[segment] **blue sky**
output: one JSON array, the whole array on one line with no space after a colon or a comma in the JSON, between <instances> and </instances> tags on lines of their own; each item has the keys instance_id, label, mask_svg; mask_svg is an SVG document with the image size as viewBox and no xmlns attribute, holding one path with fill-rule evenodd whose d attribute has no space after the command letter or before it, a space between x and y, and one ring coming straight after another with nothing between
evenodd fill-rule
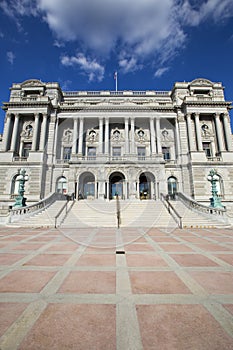
<instances>
[{"instance_id":1,"label":"blue sky","mask_svg":"<svg viewBox=\"0 0 233 350\"><path fill-rule=\"evenodd\" d=\"M19 83L31 78L45 81L58 81L64 90L115 90L114 72L118 70L118 90L170 90L176 81L190 81L200 77L215 81L221 81L225 87L225 95L227 100L233 101L233 0L96 0L0 0L0 62L1 72L0 101L9 100L9 89L13 83ZM4 112L0 110L0 133L2 130Z\"/></svg>"}]
</instances>

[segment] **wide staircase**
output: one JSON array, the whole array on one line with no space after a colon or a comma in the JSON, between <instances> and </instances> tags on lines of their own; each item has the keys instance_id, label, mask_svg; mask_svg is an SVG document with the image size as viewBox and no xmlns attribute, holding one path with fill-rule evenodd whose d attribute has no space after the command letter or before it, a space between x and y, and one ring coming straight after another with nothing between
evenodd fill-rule
<instances>
[{"instance_id":1,"label":"wide staircase","mask_svg":"<svg viewBox=\"0 0 233 350\"><path fill-rule=\"evenodd\" d=\"M171 207L166 206L167 202L159 200L119 200L119 203L115 200L108 201L94 200L81 200L75 202L71 201L67 203L67 210L63 212L56 221L55 218L64 206L64 200L56 200L55 202L33 214L20 217L14 222L9 223L8 226L27 227L53 227L74 228L101 227L144 227L173 228L177 227L190 228L201 228L224 227L229 227L226 217L219 216L202 213L189 207L179 200L174 201L170 201Z\"/></svg>"},{"instance_id":2,"label":"wide staircase","mask_svg":"<svg viewBox=\"0 0 233 350\"><path fill-rule=\"evenodd\" d=\"M164 206L161 201L157 201L149 200L141 201L119 200L119 209L120 213L119 218L119 223L120 227L154 227L152 226L161 227L176 227L177 224ZM103 201L92 201L82 200L75 203L63 222L61 226L66 227L115 227L118 225L117 216L117 204L115 200L107 202Z\"/></svg>"},{"instance_id":3,"label":"wide staircase","mask_svg":"<svg viewBox=\"0 0 233 350\"><path fill-rule=\"evenodd\" d=\"M176 211L178 212L182 219L182 227L185 228L204 228L223 227L228 227L229 225L226 219L226 218L216 216L212 215L207 215L191 209L187 207L184 203L178 200L179 201L173 201L171 202Z\"/></svg>"},{"instance_id":4,"label":"wide staircase","mask_svg":"<svg viewBox=\"0 0 233 350\"><path fill-rule=\"evenodd\" d=\"M64 200L57 200L52 204L45 209L43 209L40 211L29 216L23 217L20 219L14 222L8 224L8 226L17 227L54 227L55 225L55 217L64 205Z\"/></svg>"}]
</instances>

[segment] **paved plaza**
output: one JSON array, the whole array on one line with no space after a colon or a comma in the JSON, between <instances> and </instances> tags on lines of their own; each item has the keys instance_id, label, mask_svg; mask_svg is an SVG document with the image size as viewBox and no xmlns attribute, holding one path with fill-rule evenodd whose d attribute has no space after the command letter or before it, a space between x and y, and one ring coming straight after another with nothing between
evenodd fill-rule
<instances>
[{"instance_id":1,"label":"paved plaza","mask_svg":"<svg viewBox=\"0 0 233 350\"><path fill-rule=\"evenodd\" d=\"M99 229L58 229L0 228L0 350L64 350L68 349L127 350L151 349L168 350L226 350L233 349L233 231L225 229L185 229L181 230L132 228L124 229L107 228Z\"/></svg>"}]
</instances>

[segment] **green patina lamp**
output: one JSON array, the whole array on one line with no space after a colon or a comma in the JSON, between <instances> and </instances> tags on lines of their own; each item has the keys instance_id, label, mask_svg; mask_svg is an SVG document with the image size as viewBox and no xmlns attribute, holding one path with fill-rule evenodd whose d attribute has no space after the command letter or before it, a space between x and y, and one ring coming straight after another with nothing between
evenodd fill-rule
<instances>
[{"instance_id":1,"label":"green patina lamp","mask_svg":"<svg viewBox=\"0 0 233 350\"><path fill-rule=\"evenodd\" d=\"M18 194L15 200L14 208L18 208L26 206L26 198L24 197L25 187L25 182L28 181L28 176L25 169L20 169L19 174L17 177L16 181L20 182L19 183Z\"/></svg>"},{"instance_id":2,"label":"green patina lamp","mask_svg":"<svg viewBox=\"0 0 233 350\"><path fill-rule=\"evenodd\" d=\"M221 207L222 209L223 207L223 206L221 202L221 198L218 195L217 187L217 183L219 180L219 175L218 177L217 172L215 169L211 169L207 177L207 179L211 184L211 190L212 196L210 199L210 207L217 208Z\"/></svg>"}]
</instances>

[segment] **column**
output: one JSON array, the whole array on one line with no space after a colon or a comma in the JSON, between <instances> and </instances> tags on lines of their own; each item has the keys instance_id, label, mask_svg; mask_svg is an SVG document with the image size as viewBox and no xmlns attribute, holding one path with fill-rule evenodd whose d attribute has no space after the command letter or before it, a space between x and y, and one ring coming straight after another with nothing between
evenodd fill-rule
<instances>
[{"instance_id":1,"label":"column","mask_svg":"<svg viewBox=\"0 0 233 350\"><path fill-rule=\"evenodd\" d=\"M223 121L224 131L226 139L226 141L227 151L231 151L233 150L232 147L232 140L231 129L229 121L229 117L228 113L224 113L223 116Z\"/></svg>"},{"instance_id":2,"label":"column","mask_svg":"<svg viewBox=\"0 0 233 350\"><path fill-rule=\"evenodd\" d=\"M37 114L39 113L35 114L35 118L34 131L33 136L32 147L32 151L36 151L37 147L38 134L39 126L39 114Z\"/></svg>"},{"instance_id":3,"label":"column","mask_svg":"<svg viewBox=\"0 0 233 350\"><path fill-rule=\"evenodd\" d=\"M106 117L105 120L105 153L108 157L109 153L109 118Z\"/></svg>"},{"instance_id":4,"label":"column","mask_svg":"<svg viewBox=\"0 0 233 350\"><path fill-rule=\"evenodd\" d=\"M224 150L223 139L222 128L220 120L220 116L218 112L217 114L216 112L215 117L216 131L218 147L219 152L222 152Z\"/></svg>"},{"instance_id":5,"label":"column","mask_svg":"<svg viewBox=\"0 0 233 350\"><path fill-rule=\"evenodd\" d=\"M47 115L45 112L43 115L43 119L41 128L40 143L40 151L44 151L46 138L47 124Z\"/></svg>"},{"instance_id":6,"label":"column","mask_svg":"<svg viewBox=\"0 0 233 350\"><path fill-rule=\"evenodd\" d=\"M83 118L80 118L79 133L78 151L79 155L81 155L82 157L83 153L83 130L84 122Z\"/></svg>"},{"instance_id":7,"label":"column","mask_svg":"<svg viewBox=\"0 0 233 350\"><path fill-rule=\"evenodd\" d=\"M19 122L19 114L15 114L15 118L13 130L11 144L11 146L10 150L14 152L16 151L17 139L18 132Z\"/></svg>"},{"instance_id":8,"label":"column","mask_svg":"<svg viewBox=\"0 0 233 350\"><path fill-rule=\"evenodd\" d=\"M195 122L196 135L197 141L197 151L199 151L199 152L203 150L202 143L201 132L200 127L199 114L197 113L194 114Z\"/></svg>"},{"instance_id":9,"label":"column","mask_svg":"<svg viewBox=\"0 0 233 350\"><path fill-rule=\"evenodd\" d=\"M11 114L8 113L6 116L6 118L4 130L4 134L3 138L4 136L3 147L3 151L8 151L8 147L10 134L11 115Z\"/></svg>"},{"instance_id":10,"label":"column","mask_svg":"<svg viewBox=\"0 0 233 350\"><path fill-rule=\"evenodd\" d=\"M175 121L175 137L176 153L176 157L179 157L181 153L180 140L180 136L178 126L178 122L176 118Z\"/></svg>"},{"instance_id":11,"label":"column","mask_svg":"<svg viewBox=\"0 0 233 350\"><path fill-rule=\"evenodd\" d=\"M160 118L156 118L156 131L157 147L157 152L158 154L162 154L161 142L160 135Z\"/></svg>"},{"instance_id":12,"label":"column","mask_svg":"<svg viewBox=\"0 0 233 350\"><path fill-rule=\"evenodd\" d=\"M103 151L103 118L99 118L99 154L102 155Z\"/></svg>"},{"instance_id":13,"label":"column","mask_svg":"<svg viewBox=\"0 0 233 350\"><path fill-rule=\"evenodd\" d=\"M129 153L134 154L135 152L135 122L134 118L131 118L131 152Z\"/></svg>"},{"instance_id":14,"label":"column","mask_svg":"<svg viewBox=\"0 0 233 350\"><path fill-rule=\"evenodd\" d=\"M189 151L194 151L194 146L193 139L192 128L191 115L189 114L188 113L186 117L187 123L188 138L189 142Z\"/></svg>"},{"instance_id":15,"label":"column","mask_svg":"<svg viewBox=\"0 0 233 350\"><path fill-rule=\"evenodd\" d=\"M150 118L150 130L151 146L151 151L152 155L156 153L155 135L154 120L153 118Z\"/></svg>"},{"instance_id":16,"label":"column","mask_svg":"<svg viewBox=\"0 0 233 350\"><path fill-rule=\"evenodd\" d=\"M73 123L73 133L72 148L72 154L76 154L77 152L77 135L78 119L76 118L74 118Z\"/></svg>"},{"instance_id":17,"label":"column","mask_svg":"<svg viewBox=\"0 0 233 350\"><path fill-rule=\"evenodd\" d=\"M129 121L127 117L125 120L125 154L129 154Z\"/></svg>"},{"instance_id":18,"label":"column","mask_svg":"<svg viewBox=\"0 0 233 350\"><path fill-rule=\"evenodd\" d=\"M53 154L55 157L56 160L57 156L57 146L58 130L59 124L59 120L57 117L56 121L55 132L54 141L53 150Z\"/></svg>"}]
</instances>

